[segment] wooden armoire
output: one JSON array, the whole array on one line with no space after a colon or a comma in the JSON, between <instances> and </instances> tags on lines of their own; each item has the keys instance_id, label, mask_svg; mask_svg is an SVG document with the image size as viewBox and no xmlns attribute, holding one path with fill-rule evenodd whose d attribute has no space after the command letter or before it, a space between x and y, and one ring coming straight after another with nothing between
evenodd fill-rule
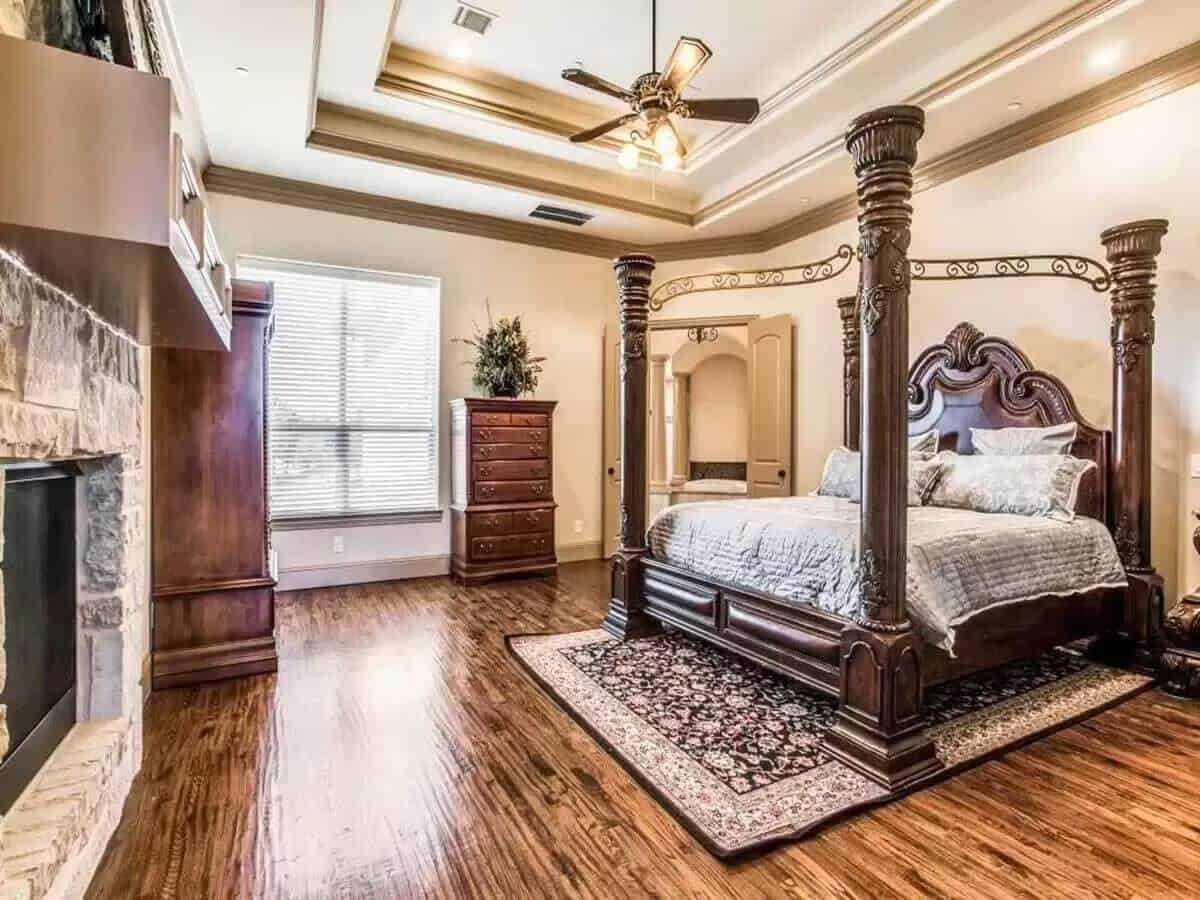
<instances>
[{"instance_id":1,"label":"wooden armoire","mask_svg":"<svg viewBox=\"0 0 1200 900\"><path fill-rule=\"evenodd\" d=\"M451 402L452 450L452 574L468 585L504 576L553 574L557 569L554 529L555 504L553 492L553 413L557 402L495 398L462 398Z\"/></svg>"},{"instance_id":2,"label":"wooden armoire","mask_svg":"<svg viewBox=\"0 0 1200 900\"><path fill-rule=\"evenodd\" d=\"M241 280L233 283L231 350L227 353L156 347L152 357L152 454L153 687L158 689L276 670L274 591L276 580L270 537L267 484L267 364L273 321L272 285Z\"/></svg>"}]
</instances>

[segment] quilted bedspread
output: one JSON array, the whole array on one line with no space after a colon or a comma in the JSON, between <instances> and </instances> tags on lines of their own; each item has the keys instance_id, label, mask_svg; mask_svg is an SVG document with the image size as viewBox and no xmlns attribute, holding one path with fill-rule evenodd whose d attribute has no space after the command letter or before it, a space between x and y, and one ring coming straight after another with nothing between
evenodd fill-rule
<instances>
[{"instance_id":1,"label":"quilted bedspread","mask_svg":"<svg viewBox=\"0 0 1200 900\"><path fill-rule=\"evenodd\" d=\"M1080 516L1070 523L1045 518L923 506L910 508L907 598L910 615L925 638L953 654L955 628L984 609L1047 595L1070 595L1100 588L1125 586L1126 578L1110 533L1101 522ZM679 504L660 512L647 531L653 557L734 586L756 590L849 617L857 611L859 506L841 498L809 496Z\"/></svg>"}]
</instances>

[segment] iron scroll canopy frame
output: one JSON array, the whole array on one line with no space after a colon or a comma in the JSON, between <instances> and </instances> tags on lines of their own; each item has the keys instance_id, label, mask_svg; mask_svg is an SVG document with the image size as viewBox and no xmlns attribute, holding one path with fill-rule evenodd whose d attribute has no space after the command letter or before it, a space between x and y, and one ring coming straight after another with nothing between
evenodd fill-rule
<instances>
[{"instance_id":1,"label":"iron scroll canopy frame","mask_svg":"<svg viewBox=\"0 0 1200 900\"><path fill-rule=\"evenodd\" d=\"M685 275L662 282L650 295L649 308L654 311L661 310L665 304L676 297L707 291L734 290L813 284L833 279L847 270L855 258L854 250L849 244L842 244L833 255L813 262L779 268L752 270L732 270L700 275Z\"/></svg>"},{"instance_id":2,"label":"iron scroll canopy frame","mask_svg":"<svg viewBox=\"0 0 1200 900\"><path fill-rule=\"evenodd\" d=\"M1065 278L1085 283L1098 293L1106 293L1113 285L1109 270L1096 259L1069 254L1036 254L969 258L909 259L910 279L921 281L962 281L980 279L1039 277ZM850 245L843 244L830 256L809 263L769 269L731 270L699 275L684 275L662 282L650 295L649 308L659 312L671 299L695 293L726 290L741 290L814 284L834 279L849 268L857 253Z\"/></svg>"},{"instance_id":3,"label":"iron scroll canopy frame","mask_svg":"<svg viewBox=\"0 0 1200 900\"><path fill-rule=\"evenodd\" d=\"M945 281L1027 277L1055 277L1077 280L1087 284L1096 292L1105 294L1112 286L1111 274L1104 265L1091 258L1065 254L1039 254L953 259L909 259L911 280Z\"/></svg>"}]
</instances>

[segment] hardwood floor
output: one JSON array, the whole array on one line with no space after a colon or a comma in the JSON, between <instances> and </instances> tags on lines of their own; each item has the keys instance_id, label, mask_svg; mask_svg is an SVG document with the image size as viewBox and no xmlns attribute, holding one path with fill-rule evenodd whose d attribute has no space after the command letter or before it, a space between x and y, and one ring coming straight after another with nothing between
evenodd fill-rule
<instances>
[{"instance_id":1,"label":"hardwood floor","mask_svg":"<svg viewBox=\"0 0 1200 900\"><path fill-rule=\"evenodd\" d=\"M710 857L580 729L527 679L503 648L504 634L593 628L602 617L608 584L606 567L594 562L561 566L558 581L519 581L466 589L439 578L280 595L278 611L279 672L217 685L155 693L148 706L144 768L88 897L101 898L647 897L1194 897L1200 848L1200 706L1152 692L1059 734L901 801L833 826L814 838L729 867Z\"/></svg>"}]
</instances>

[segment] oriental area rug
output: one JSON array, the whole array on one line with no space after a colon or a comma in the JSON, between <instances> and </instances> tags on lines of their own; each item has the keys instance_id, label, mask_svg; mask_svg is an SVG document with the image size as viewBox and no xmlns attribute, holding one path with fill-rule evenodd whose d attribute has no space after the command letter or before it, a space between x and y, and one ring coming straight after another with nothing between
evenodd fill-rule
<instances>
[{"instance_id":1,"label":"oriental area rug","mask_svg":"<svg viewBox=\"0 0 1200 900\"><path fill-rule=\"evenodd\" d=\"M786 679L676 632L619 643L600 629L567 634L508 637L509 648L538 684L567 711L712 853L723 858L804 836L836 817L898 797L827 755L821 744L836 715L836 701L800 689ZM916 789L1105 709L1151 686L1147 677L1093 663L1074 651L1059 648L1032 662L1017 663L931 689L924 698L937 751L946 768Z\"/></svg>"}]
</instances>

